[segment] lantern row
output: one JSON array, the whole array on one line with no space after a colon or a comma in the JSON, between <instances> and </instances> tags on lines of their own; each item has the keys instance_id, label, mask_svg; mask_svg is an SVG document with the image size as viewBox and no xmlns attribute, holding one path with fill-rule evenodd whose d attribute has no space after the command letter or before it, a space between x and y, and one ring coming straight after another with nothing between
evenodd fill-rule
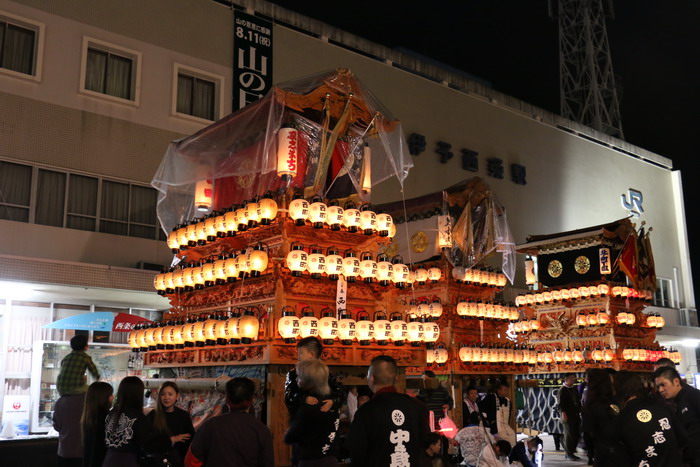
<instances>
[{"instance_id":1,"label":"lantern row","mask_svg":"<svg viewBox=\"0 0 700 467\"><path fill-rule=\"evenodd\" d=\"M638 362L653 363L662 358L667 358L674 362L674 364L679 364L681 361L681 355L679 351L672 348L668 350L664 349L659 350L637 347L639 348L625 348L622 352L622 358L628 362L633 361Z\"/></svg>"},{"instance_id":2,"label":"lantern row","mask_svg":"<svg viewBox=\"0 0 700 467\"><path fill-rule=\"evenodd\" d=\"M470 285L497 287L501 288L505 287L507 280L506 276L500 270L488 267L482 267L466 268L459 266L453 268L451 274L453 279L458 283L464 283Z\"/></svg>"},{"instance_id":3,"label":"lantern row","mask_svg":"<svg viewBox=\"0 0 700 467\"><path fill-rule=\"evenodd\" d=\"M298 317L294 308L286 305L282 310L282 316L278 322L278 332L286 343L294 343L296 339L311 336L319 337L325 345L333 345L338 338L342 345L352 345L356 339L360 345L370 345L373 340L379 345L386 345L391 344L400 346L408 342L413 346L419 346L426 343L430 348L439 339L440 331L438 324L416 316L407 316L406 321L401 313L397 312L391 314L388 318L384 312L375 312L374 321L370 319L369 313L363 310L356 312L356 321L348 312L340 313L340 319L336 319L336 312L328 308L321 311L321 319L315 318L313 310L307 307L302 310L302 318Z\"/></svg>"},{"instance_id":4,"label":"lantern row","mask_svg":"<svg viewBox=\"0 0 700 467\"><path fill-rule=\"evenodd\" d=\"M507 321L514 322L518 320L520 315L519 310L515 307L502 303L490 301L466 301L460 298L455 307L457 315L463 318L470 318L482 320L501 321Z\"/></svg>"},{"instance_id":5,"label":"lantern row","mask_svg":"<svg viewBox=\"0 0 700 467\"><path fill-rule=\"evenodd\" d=\"M537 362L545 364L560 363L568 364L572 363L599 362L611 362L615 359L617 352L609 346L595 348L594 350L582 349L576 349L572 350L568 348L538 353ZM676 364L680 363L680 352L672 349L669 351L665 349L657 350L638 348L627 348L622 350L619 356L626 361L634 361L652 363L662 358L669 358Z\"/></svg>"},{"instance_id":6,"label":"lantern row","mask_svg":"<svg viewBox=\"0 0 700 467\"><path fill-rule=\"evenodd\" d=\"M259 328L259 320L254 314L260 310L253 306L252 308L238 309L232 312L220 312L209 314L192 314L186 318L182 317L146 325L139 325L129 333L128 342L133 351L141 352L166 349L179 349L219 345L228 345L249 344L258 338Z\"/></svg>"},{"instance_id":7,"label":"lantern row","mask_svg":"<svg viewBox=\"0 0 700 467\"><path fill-rule=\"evenodd\" d=\"M348 282L356 282L358 277L368 284L377 281L380 285L387 286L393 283L399 288L415 283L424 284L428 281L433 283L439 281L443 275L439 267L433 267L426 269L421 267L413 271L405 264L402 257L398 255L390 259L386 254L378 254L376 261L370 252L363 252L358 258L356 252L350 250L344 251L344 257L340 256L338 250L334 247L328 248L324 256L322 248L314 244L308 247L294 241L286 258L286 265L291 271L293 276L299 277L308 272L312 278L319 279L325 273L330 280L337 280L342 274Z\"/></svg>"},{"instance_id":8,"label":"lantern row","mask_svg":"<svg viewBox=\"0 0 700 467\"><path fill-rule=\"evenodd\" d=\"M610 295L614 297L638 300L650 301L654 298L652 292L647 290L637 290L632 288L620 286L615 286L611 289L606 283L593 286L584 286L573 288L567 288L535 293L520 295L516 297L515 302L517 306L534 305L538 305L563 301L601 297Z\"/></svg>"},{"instance_id":9,"label":"lantern row","mask_svg":"<svg viewBox=\"0 0 700 467\"><path fill-rule=\"evenodd\" d=\"M193 220L174 227L167 238L167 243L172 252L177 253L198 246L203 246L224 237L232 237L262 225L269 225L278 216L279 206L270 194L244 203L235 205L223 211L214 211L206 217ZM337 201L333 201L327 206L320 197L314 197L310 202L298 195L289 204L289 217L300 227L309 222L315 229L328 228L335 231L344 229L352 233L360 232L365 235L377 234L383 237L394 237L396 230L391 215L384 213L375 213L368 204L363 204L358 209L353 202L347 202L344 208L340 207Z\"/></svg>"},{"instance_id":10,"label":"lantern row","mask_svg":"<svg viewBox=\"0 0 700 467\"><path fill-rule=\"evenodd\" d=\"M500 364L527 365L534 366L537 361L537 353L532 346L494 344L486 345L483 344L479 346L471 346L463 345L460 349L458 355L460 360L465 363L474 364Z\"/></svg>"},{"instance_id":11,"label":"lantern row","mask_svg":"<svg viewBox=\"0 0 700 467\"><path fill-rule=\"evenodd\" d=\"M189 263L180 265L167 272L163 272L154 276L154 287L160 296L184 291L199 290L216 285L220 285L237 281L239 278L260 276L267 268L269 261L268 253L264 244L260 243L255 246L241 251L237 254L220 255L217 259L209 259L195 263Z\"/></svg>"}]
</instances>

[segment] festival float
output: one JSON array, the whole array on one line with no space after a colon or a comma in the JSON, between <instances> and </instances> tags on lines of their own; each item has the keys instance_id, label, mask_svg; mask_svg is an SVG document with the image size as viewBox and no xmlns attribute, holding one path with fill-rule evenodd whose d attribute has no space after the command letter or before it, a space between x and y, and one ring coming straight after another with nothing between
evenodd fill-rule
<instances>
[{"instance_id":1,"label":"festival float","mask_svg":"<svg viewBox=\"0 0 700 467\"><path fill-rule=\"evenodd\" d=\"M566 232L528 237L527 242L517 247L517 251L526 255L525 267L526 281L531 288L529 293L518 295L515 299L522 318L513 325L512 331L525 338L536 351L536 364L529 369L529 375L520 377L518 383L524 392L526 409L519 420L520 425L551 433L561 432L557 421L558 417L552 405L553 391L561 386L563 373L576 373L581 383L586 369L605 368L619 371L650 372L656 359L669 358L679 364L681 356L677 350L661 348L656 340L656 332L665 326L665 319L656 313L645 313L645 308L651 303L656 286L653 257L649 236L651 229L638 228L626 217L607 224Z\"/></svg>"}]
</instances>

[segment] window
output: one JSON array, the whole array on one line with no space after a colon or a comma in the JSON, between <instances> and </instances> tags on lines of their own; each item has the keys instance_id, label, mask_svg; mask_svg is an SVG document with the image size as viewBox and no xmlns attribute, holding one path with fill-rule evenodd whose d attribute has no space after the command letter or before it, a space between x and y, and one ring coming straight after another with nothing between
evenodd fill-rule
<instances>
[{"instance_id":1,"label":"window","mask_svg":"<svg viewBox=\"0 0 700 467\"><path fill-rule=\"evenodd\" d=\"M668 308L673 308L674 306L673 300L671 292L671 280L669 279L657 278L657 288L654 295L653 302L653 306L663 307Z\"/></svg>"},{"instance_id":2,"label":"window","mask_svg":"<svg viewBox=\"0 0 700 467\"><path fill-rule=\"evenodd\" d=\"M84 38L81 91L90 94L104 96L110 96L121 101L130 101L138 105L138 94L140 74L139 66L141 53L94 39Z\"/></svg>"},{"instance_id":3,"label":"window","mask_svg":"<svg viewBox=\"0 0 700 467\"><path fill-rule=\"evenodd\" d=\"M35 80L40 79L40 69L42 50L43 24L15 16L8 13L0 12L0 71L20 77L28 77Z\"/></svg>"},{"instance_id":4,"label":"window","mask_svg":"<svg viewBox=\"0 0 700 467\"><path fill-rule=\"evenodd\" d=\"M223 77L182 65L176 64L174 70L174 84L173 107L175 115L193 117L209 121L218 120L222 108L220 91L222 87Z\"/></svg>"},{"instance_id":5,"label":"window","mask_svg":"<svg viewBox=\"0 0 700 467\"><path fill-rule=\"evenodd\" d=\"M160 227L156 210L158 193L153 187L102 179L98 177L70 173L0 160L0 219L38 224L151 239L165 240L166 236Z\"/></svg>"},{"instance_id":6,"label":"window","mask_svg":"<svg viewBox=\"0 0 700 467\"><path fill-rule=\"evenodd\" d=\"M32 166L0 161L0 219L10 220L24 222L28 222L29 220L32 179Z\"/></svg>"}]
</instances>

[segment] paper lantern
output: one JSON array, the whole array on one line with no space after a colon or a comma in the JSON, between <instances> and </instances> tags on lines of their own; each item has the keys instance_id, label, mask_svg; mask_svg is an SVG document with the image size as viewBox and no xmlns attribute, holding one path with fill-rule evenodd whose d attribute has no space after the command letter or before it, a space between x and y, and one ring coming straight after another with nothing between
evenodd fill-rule
<instances>
[{"instance_id":1,"label":"paper lantern","mask_svg":"<svg viewBox=\"0 0 700 467\"><path fill-rule=\"evenodd\" d=\"M376 279L377 275L377 263L373 259L371 253L367 252L363 252L362 257L360 264L359 275L363 278L365 283L372 283Z\"/></svg>"},{"instance_id":2,"label":"paper lantern","mask_svg":"<svg viewBox=\"0 0 700 467\"><path fill-rule=\"evenodd\" d=\"M251 228L257 227L258 223L260 219L259 210L259 205L257 201L252 200L246 204L244 210L245 215L247 222L248 227Z\"/></svg>"},{"instance_id":3,"label":"paper lantern","mask_svg":"<svg viewBox=\"0 0 700 467\"><path fill-rule=\"evenodd\" d=\"M573 289L569 289L569 293L572 300L577 300L581 298L581 296L578 288L571 288Z\"/></svg>"},{"instance_id":4,"label":"paper lantern","mask_svg":"<svg viewBox=\"0 0 700 467\"><path fill-rule=\"evenodd\" d=\"M589 289L590 288L586 286L582 286L578 288L579 296L583 299L588 298L590 294Z\"/></svg>"},{"instance_id":5,"label":"paper lantern","mask_svg":"<svg viewBox=\"0 0 700 467\"><path fill-rule=\"evenodd\" d=\"M393 266L392 271L393 272L392 279L395 284L397 288L401 288L405 287L406 283L408 282L410 270L404 263L403 258L398 255L393 257L391 261Z\"/></svg>"},{"instance_id":6,"label":"paper lantern","mask_svg":"<svg viewBox=\"0 0 700 467\"><path fill-rule=\"evenodd\" d=\"M526 256L525 265L525 277L527 285L533 285L537 283L537 277L535 273L535 263L531 256Z\"/></svg>"},{"instance_id":7,"label":"paper lantern","mask_svg":"<svg viewBox=\"0 0 700 467\"><path fill-rule=\"evenodd\" d=\"M606 347L603 352L603 360L606 362L610 362L614 359L615 351L611 349L608 347Z\"/></svg>"},{"instance_id":8,"label":"paper lantern","mask_svg":"<svg viewBox=\"0 0 700 467\"><path fill-rule=\"evenodd\" d=\"M459 316L465 318L468 316L468 302L464 301L464 299L460 298L456 306L456 311L458 315Z\"/></svg>"},{"instance_id":9,"label":"paper lantern","mask_svg":"<svg viewBox=\"0 0 700 467\"><path fill-rule=\"evenodd\" d=\"M562 355L562 359L564 363L571 363L573 360L573 355L570 349L568 348L567 348L563 351Z\"/></svg>"},{"instance_id":10,"label":"paper lantern","mask_svg":"<svg viewBox=\"0 0 700 467\"><path fill-rule=\"evenodd\" d=\"M435 359L435 363L439 365L444 365L449 359L449 354L447 349L442 347L439 347L434 350Z\"/></svg>"},{"instance_id":11,"label":"paper lantern","mask_svg":"<svg viewBox=\"0 0 700 467\"><path fill-rule=\"evenodd\" d=\"M165 288L165 294L171 294L175 292L175 286L173 281L173 277L174 275L173 271L168 271L170 272L165 273L163 277L163 281Z\"/></svg>"},{"instance_id":12,"label":"paper lantern","mask_svg":"<svg viewBox=\"0 0 700 467\"><path fill-rule=\"evenodd\" d=\"M211 260L207 260L201 267L202 276L204 280L205 287L210 287L214 285L216 278L214 272L214 262Z\"/></svg>"},{"instance_id":13,"label":"paper lantern","mask_svg":"<svg viewBox=\"0 0 700 467\"><path fill-rule=\"evenodd\" d=\"M404 344L407 337L407 324L402 318L401 313L393 313L390 318L391 318L391 327L392 341L394 345L400 346Z\"/></svg>"},{"instance_id":14,"label":"paper lantern","mask_svg":"<svg viewBox=\"0 0 700 467\"><path fill-rule=\"evenodd\" d=\"M291 181L297 174L298 168L298 158L299 142L301 137L299 131L290 127L283 127L279 129L277 136L277 152L276 156L277 164L277 174L285 182Z\"/></svg>"},{"instance_id":15,"label":"paper lantern","mask_svg":"<svg viewBox=\"0 0 700 467\"><path fill-rule=\"evenodd\" d=\"M180 291L184 290L184 274L185 274L183 266L179 266L173 273L173 283L175 291Z\"/></svg>"},{"instance_id":16,"label":"paper lantern","mask_svg":"<svg viewBox=\"0 0 700 467\"><path fill-rule=\"evenodd\" d=\"M581 328L588 326L588 317L587 315L583 313L579 313L576 317L576 324Z\"/></svg>"},{"instance_id":17,"label":"paper lantern","mask_svg":"<svg viewBox=\"0 0 700 467\"><path fill-rule=\"evenodd\" d=\"M588 325L592 327L598 325L599 323L598 318L598 314L594 311L590 313L589 313L587 317L588 319Z\"/></svg>"},{"instance_id":18,"label":"paper lantern","mask_svg":"<svg viewBox=\"0 0 700 467\"><path fill-rule=\"evenodd\" d=\"M299 244L292 243L291 250L288 254L286 258L286 263L287 267L291 270L294 277L300 277L303 272L307 270L308 259L308 255L303 249L303 245Z\"/></svg>"},{"instance_id":19,"label":"paper lantern","mask_svg":"<svg viewBox=\"0 0 700 467\"><path fill-rule=\"evenodd\" d=\"M329 204L326 210L326 217L325 221L332 231L339 231L344 222L344 211L342 207L340 207L337 200L332 200Z\"/></svg>"},{"instance_id":20,"label":"paper lantern","mask_svg":"<svg viewBox=\"0 0 700 467\"><path fill-rule=\"evenodd\" d=\"M364 204L360 209L360 227L363 231L364 235L372 235L376 229L376 213L372 210L368 204Z\"/></svg>"},{"instance_id":21,"label":"paper lantern","mask_svg":"<svg viewBox=\"0 0 700 467\"><path fill-rule=\"evenodd\" d=\"M234 216L237 223L237 231L242 232L247 230L248 226L248 221L246 217L245 208L245 204L241 204L243 205L239 205L235 211L235 215Z\"/></svg>"},{"instance_id":22,"label":"paper lantern","mask_svg":"<svg viewBox=\"0 0 700 467\"><path fill-rule=\"evenodd\" d=\"M388 234L388 238L394 238L396 234L397 231L395 223L392 222L392 224L390 226Z\"/></svg>"},{"instance_id":23,"label":"paper lantern","mask_svg":"<svg viewBox=\"0 0 700 467\"><path fill-rule=\"evenodd\" d=\"M216 316L219 322L216 327L217 331L217 345L225 345L229 343L229 339L227 333L226 323L229 317L227 312L221 312Z\"/></svg>"},{"instance_id":24,"label":"paper lantern","mask_svg":"<svg viewBox=\"0 0 700 467\"><path fill-rule=\"evenodd\" d=\"M434 322L424 322L423 325L423 339L429 349L432 348L433 344L437 341L440 335L440 329L438 324Z\"/></svg>"},{"instance_id":25,"label":"paper lantern","mask_svg":"<svg viewBox=\"0 0 700 467\"><path fill-rule=\"evenodd\" d=\"M661 316L661 315L657 313L656 318L657 316L656 322L657 326L657 329L662 329L665 325L665 318Z\"/></svg>"},{"instance_id":26,"label":"paper lantern","mask_svg":"<svg viewBox=\"0 0 700 467\"><path fill-rule=\"evenodd\" d=\"M224 265L226 280L229 283L235 282L238 277L238 264L236 258L234 254L229 254L224 261Z\"/></svg>"},{"instance_id":27,"label":"paper lantern","mask_svg":"<svg viewBox=\"0 0 700 467\"><path fill-rule=\"evenodd\" d=\"M610 318L608 314L603 310L600 310L597 315L598 323L602 326L606 325L610 322Z\"/></svg>"},{"instance_id":28,"label":"paper lantern","mask_svg":"<svg viewBox=\"0 0 700 467\"><path fill-rule=\"evenodd\" d=\"M238 229L238 220L235 208L233 208L227 212L223 216L223 225L220 225L218 229L220 230L219 235L224 233L226 237L231 237L235 236Z\"/></svg>"},{"instance_id":29,"label":"paper lantern","mask_svg":"<svg viewBox=\"0 0 700 467\"><path fill-rule=\"evenodd\" d=\"M595 362L599 362L603 360L603 352L601 349L597 348L595 348L592 352L592 358Z\"/></svg>"},{"instance_id":30,"label":"paper lantern","mask_svg":"<svg viewBox=\"0 0 700 467\"><path fill-rule=\"evenodd\" d=\"M155 290L156 290L158 295L165 295L166 291L165 281L164 283L166 273L162 272L161 272L154 277L154 282L153 280Z\"/></svg>"},{"instance_id":31,"label":"paper lantern","mask_svg":"<svg viewBox=\"0 0 700 467\"><path fill-rule=\"evenodd\" d=\"M429 306L429 314L433 319L437 319L442 315L443 311L443 307L439 298L435 297L434 297Z\"/></svg>"},{"instance_id":32,"label":"paper lantern","mask_svg":"<svg viewBox=\"0 0 700 467\"><path fill-rule=\"evenodd\" d=\"M179 225L176 231L176 235L178 246L179 251L188 249L188 243L187 230L188 222L186 221Z\"/></svg>"},{"instance_id":33,"label":"paper lantern","mask_svg":"<svg viewBox=\"0 0 700 467\"><path fill-rule=\"evenodd\" d=\"M252 309L250 308L245 310L238 322L238 330L242 344L250 344L252 341L257 339L259 330L259 322Z\"/></svg>"},{"instance_id":34,"label":"paper lantern","mask_svg":"<svg viewBox=\"0 0 700 467\"><path fill-rule=\"evenodd\" d=\"M428 272L425 268L420 268L415 271L415 279L417 283L422 285L425 284L428 279Z\"/></svg>"},{"instance_id":35,"label":"paper lantern","mask_svg":"<svg viewBox=\"0 0 700 467\"><path fill-rule=\"evenodd\" d=\"M649 314L646 318L646 325L651 328L656 328L656 316L652 313L653 314Z\"/></svg>"},{"instance_id":36,"label":"paper lantern","mask_svg":"<svg viewBox=\"0 0 700 467\"><path fill-rule=\"evenodd\" d=\"M451 272L452 279L459 283L463 282L465 278L465 272L466 274L465 268L461 267L461 266L453 267L453 268Z\"/></svg>"},{"instance_id":37,"label":"paper lantern","mask_svg":"<svg viewBox=\"0 0 700 467\"><path fill-rule=\"evenodd\" d=\"M172 334L172 340L175 349L181 349L185 347L184 332L185 323L183 319L179 319L175 322Z\"/></svg>"},{"instance_id":38,"label":"paper lantern","mask_svg":"<svg viewBox=\"0 0 700 467\"><path fill-rule=\"evenodd\" d=\"M437 267L433 267L428 269L428 279L434 283L440 280L442 274L441 270Z\"/></svg>"},{"instance_id":39,"label":"paper lantern","mask_svg":"<svg viewBox=\"0 0 700 467\"><path fill-rule=\"evenodd\" d=\"M207 212L211 209L214 192L214 182L211 176L211 168L204 166L200 166L198 169L198 175L204 179L197 180L195 185L194 200L194 206L196 211L201 212Z\"/></svg>"},{"instance_id":40,"label":"paper lantern","mask_svg":"<svg viewBox=\"0 0 700 467\"><path fill-rule=\"evenodd\" d=\"M345 204L344 214L344 218L343 223L347 230L352 233L357 232L360 225L361 216L360 211L356 208L354 203L350 202Z\"/></svg>"},{"instance_id":41,"label":"paper lantern","mask_svg":"<svg viewBox=\"0 0 700 467\"><path fill-rule=\"evenodd\" d=\"M601 284L597 286L597 294L600 296L607 296L609 292L609 286L606 284Z\"/></svg>"},{"instance_id":42,"label":"paper lantern","mask_svg":"<svg viewBox=\"0 0 700 467\"><path fill-rule=\"evenodd\" d=\"M356 323L356 335L357 339L361 345L369 345L374 336L374 323L370 319L369 314L363 310L357 313L358 319Z\"/></svg>"},{"instance_id":43,"label":"paper lantern","mask_svg":"<svg viewBox=\"0 0 700 467\"><path fill-rule=\"evenodd\" d=\"M380 254L377 258L377 278L381 286L387 286L393 279L393 266L391 262L389 262L388 257L384 254Z\"/></svg>"},{"instance_id":44,"label":"paper lantern","mask_svg":"<svg viewBox=\"0 0 700 467\"><path fill-rule=\"evenodd\" d=\"M221 285L225 284L227 280L226 269L225 267L226 263L226 255L219 255L216 260L213 264L213 272L215 280L215 285Z\"/></svg>"},{"instance_id":45,"label":"paper lantern","mask_svg":"<svg viewBox=\"0 0 700 467\"><path fill-rule=\"evenodd\" d=\"M276 218L278 211L278 203L272 198L268 195L267 195L261 199L258 204L258 213L261 225L270 225L272 220Z\"/></svg>"},{"instance_id":46,"label":"paper lantern","mask_svg":"<svg viewBox=\"0 0 700 467\"><path fill-rule=\"evenodd\" d=\"M140 347L137 337L138 335L140 338L140 325L137 324L133 329L133 330L128 333L127 341L133 352L138 352Z\"/></svg>"},{"instance_id":47,"label":"paper lantern","mask_svg":"<svg viewBox=\"0 0 700 467\"><path fill-rule=\"evenodd\" d=\"M309 207L309 219L312 223L313 228L317 229L321 229L326 221L327 213L327 207L320 197L314 197Z\"/></svg>"},{"instance_id":48,"label":"paper lantern","mask_svg":"<svg viewBox=\"0 0 700 467\"><path fill-rule=\"evenodd\" d=\"M423 342L424 336L423 323L419 321L418 317L412 316L409 320L407 327L407 338L412 346L419 346Z\"/></svg>"},{"instance_id":49,"label":"paper lantern","mask_svg":"<svg viewBox=\"0 0 700 467\"><path fill-rule=\"evenodd\" d=\"M309 203L299 195L295 195L295 197L289 205L289 213L290 217L294 220L297 226L301 226L305 225L306 220L308 220L310 212L309 211Z\"/></svg>"},{"instance_id":50,"label":"paper lantern","mask_svg":"<svg viewBox=\"0 0 700 467\"><path fill-rule=\"evenodd\" d=\"M197 246L197 222L193 220L186 228L186 233L187 243L188 247L193 247Z\"/></svg>"},{"instance_id":51,"label":"paper lantern","mask_svg":"<svg viewBox=\"0 0 700 467\"><path fill-rule=\"evenodd\" d=\"M238 255L236 257L236 266L238 270L238 277L243 278L247 276L250 271L250 267L249 256L251 249L245 250L240 250Z\"/></svg>"},{"instance_id":52,"label":"paper lantern","mask_svg":"<svg viewBox=\"0 0 700 467\"><path fill-rule=\"evenodd\" d=\"M616 317L616 320L619 325L626 325L628 322L628 315L629 314L624 311L619 311Z\"/></svg>"},{"instance_id":53,"label":"paper lantern","mask_svg":"<svg viewBox=\"0 0 700 467\"><path fill-rule=\"evenodd\" d=\"M622 355L623 359L626 361L632 361L634 358L635 354L634 349L628 348L627 348L623 350Z\"/></svg>"},{"instance_id":54,"label":"paper lantern","mask_svg":"<svg viewBox=\"0 0 700 467\"><path fill-rule=\"evenodd\" d=\"M550 352L546 352L543 357L543 359L546 364L550 364L554 362L554 357L552 353Z\"/></svg>"},{"instance_id":55,"label":"paper lantern","mask_svg":"<svg viewBox=\"0 0 700 467\"><path fill-rule=\"evenodd\" d=\"M374 337L378 345L386 345L388 341L392 337L391 326L391 322L387 320L384 312L380 311L375 313L374 320Z\"/></svg>"},{"instance_id":56,"label":"paper lantern","mask_svg":"<svg viewBox=\"0 0 700 467\"><path fill-rule=\"evenodd\" d=\"M200 315L197 319L193 327L193 334L195 342L195 347L202 347L205 345L206 339L204 332L204 328L206 320L206 318L204 315Z\"/></svg>"},{"instance_id":57,"label":"paper lantern","mask_svg":"<svg viewBox=\"0 0 700 467\"><path fill-rule=\"evenodd\" d=\"M428 350L426 353L426 364L428 365L432 365L434 362L435 364L435 357L436 353L435 350Z\"/></svg>"},{"instance_id":58,"label":"paper lantern","mask_svg":"<svg viewBox=\"0 0 700 467\"><path fill-rule=\"evenodd\" d=\"M314 311L310 307L306 307L302 309L302 316L299 322L299 334L301 338L312 336L318 336L319 332L319 320L314 315Z\"/></svg>"},{"instance_id":59,"label":"paper lantern","mask_svg":"<svg viewBox=\"0 0 700 467\"><path fill-rule=\"evenodd\" d=\"M217 328L219 324L218 317L212 314L210 314L204 323L204 327L203 331L205 339L205 345L210 346L215 345L218 336L218 332Z\"/></svg>"},{"instance_id":60,"label":"paper lantern","mask_svg":"<svg viewBox=\"0 0 700 467\"><path fill-rule=\"evenodd\" d=\"M460 360L463 362L468 363L473 361L473 349L470 347L466 346L462 346L459 351L458 355Z\"/></svg>"},{"instance_id":61,"label":"paper lantern","mask_svg":"<svg viewBox=\"0 0 700 467\"><path fill-rule=\"evenodd\" d=\"M322 317L319 321L319 336L323 341L323 345L332 345L336 337L338 337L338 320L336 319L332 310L328 309L322 311Z\"/></svg>"},{"instance_id":62,"label":"paper lantern","mask_svg":"<svg viewBox=\"0 0 700 467\"><path fill-rule=\"evenodd\" d=\"M409 302L409 307L407 310L407 315L413 314L418 317L422 317L429 316L430 312L430 303L427 298L422 298L419 302L413 299Z\"/></svg>"},{"instance_id":63,"label":"paper lantern","mask_svg":"<svg viewBox=\"0 0 700 467\"><path fill-rule=\"evenodd\" d=\"M498 272L497 275L496 286L499 288L503 288L506 286L507 282L507 277L502 272Z\"/></svg>"},{"instance_id":64,"label":"paper lantern","mask_svg":"<svg viewBox=\"0 0 700 467\"><path fill-rule=\"evenodd\" d=\"M580 363L584 361L584 359L583 352L579 349L575 349L572 353L572 358L574 363Z\"/></svg>"},{"instance_id":65,"label":"paper lantern","mask_svg":"<svg viewBox=\"0 0 700 467\"><path fill-rule=\"evenodd\" d=\"M627 325L630 326L635 324L636 320L636 316L632 313L627 313Z\"/></svg>"},{"instance_id":66,"label":"paper lantern","mask_svg":"<svg viewBox=\"0 0 700 467\"><path fill-rule=\"evenodd\" d=\"M542 302L548 303L549 302L554 301L556 302L561 301L562 297L561 291L559 290L554 290L550 292L544 292Z\"/></svg>"},{"instance_id":67,"label":"paper lantern","mask_svg":"<svg viewBox=\"0 0 700 467\"><path fill-rule=\"evenodd\" d=\"M386 213L379 212L376 217L376 229L381 237L388 237L391 228L393 224L393 220L392 216Z\"/></svg>"},{"instance_id":68,"label":"paper lantern","mask_svg":"<svg viewBox=\"0 0 700 467\"><path fill-rule=\"evenodd\" d=\"M300 331L300 325L299 320L293 308L289 306L285 306L282 310L282 316L278 322L278 331L285 343L294 343Z\"/></svg>"},{"instance_id":69,"label":"paper lantern","mask_svg":"<svg viewBox=\"0 0 700 467\"><path fill-rule=\"evenodd\" d=\"M167 246L171 249L171 253L175 254L179 252L179 247L180 245L178 235L178 230L179 226L175 226L172 230L168 235L166 240Z\"/></svg>"},{"instance_id":70,"label":"paper lantern","mask_svg":"<svg viewBox=\"0 0 700 467\"><path fill-rule=\"evenodd\" d=\"M360 260L356 257L355 252L351 250L347 250L345 253L345 257L343 260L343 274L348 282L355 282L357 277L360 272Z\"/></svg>"},{"instance_id":71,"label":"paper lantern","mask_svg":"<svg viewBox=\"0 0 700 467\"><path fill-rule=\"evenodd\" d=\"M340 340L343 345L351 345L353 341L356 336L356 321L349 316L350 315L343 314L338 322L338 335Z\"/></svg>"},{"instance_id":72,"label":"paper lantern","mask_svg":"<svg viewBox=\"0 0 700 467\"><path fill-rule=\"evenodd\" d=\"M334 280L338 280L339 275L343 274L344 270L343 263L343 258L338 254L338 250L332 247L327 250L325 258L326 272L329 279Z\"/></svg>"},{"instance_id":73,"label":"paper lantern","mask_svg":"<svg viewBox=\"0 0 700 467\"><path fill-rule=\"evenodd\" d=\"M308 272L310 273L312 278L319 279L325 271L326 263L325 255L323 255L320 247L316 245L312 245L310 248L311 252L308 256L307 267Z\"/></svg>"}]
</instances>

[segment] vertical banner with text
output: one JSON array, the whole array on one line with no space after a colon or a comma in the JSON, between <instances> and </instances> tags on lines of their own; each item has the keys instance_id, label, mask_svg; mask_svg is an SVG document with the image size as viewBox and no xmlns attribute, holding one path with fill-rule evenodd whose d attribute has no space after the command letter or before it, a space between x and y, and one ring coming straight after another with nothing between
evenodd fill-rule
<instances>
[{"instance_id":1,"label":"vertical banner with text","mask_svg":"<svg viewBox=\"0 0 700 467\"><path fill-rule=\"evenodd\" d=\"M260 18L240 11L234 11L233 86L233 112L240 109L264 96L272 88L272 22Z\"/></svg>"}]
</instances>

